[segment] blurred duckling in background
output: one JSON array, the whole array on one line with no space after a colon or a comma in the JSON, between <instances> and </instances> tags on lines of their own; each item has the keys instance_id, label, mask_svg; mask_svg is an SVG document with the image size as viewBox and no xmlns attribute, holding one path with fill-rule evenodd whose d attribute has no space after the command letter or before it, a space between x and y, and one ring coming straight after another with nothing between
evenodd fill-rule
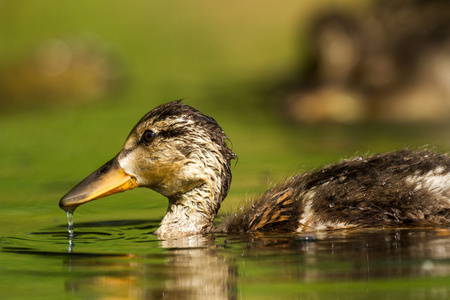
<instances>
[{"instance_id":1,"label":"blurred duckling in background","mask_svg":"<svg viewBox=\"0 0 450 300\"><path fill-rule=\"evenodd\" d=\"M299 232L319 230L360 227L409 226L413 225L430 226L444 226L450 224L450 159L447 155L430 152L414 152L407 150L371 156L366 158L360 157L340 162L318 170L295 176L268 191L223 221L216 230L213 226L213 222L222 202L227 195L231 181L230 161L236 156L227 144L227 137L220 126L214 119L179 101L175 101L157 107L145 115L132 130L122 149L116 156L77 185L60 200L59 206L66 211L72 211L82 204L108 195L138 187L147 187L167 197L169 201L168 210L155 234L162 238L211 233L215 231L227 233L261 232Z\"/></svg>"},{"instance_id":2,"label":"blurred duckling in background","mask_svg":"<svg viewBox=\"0 0 450 300\"><path fill-rule=\"evenodd\" d=\"M324 10L310 23L310 32L307 43L302 44L301 53L309 46L309 66L304 66L298 71L301 75L291 80L291 87L285 91L281 105L285 116L297 122L308 123L330 122L351 123L366 121L393 122L425 122L448 121L450 114L450 10L448 1L438 0L421 1L413 0L374 0L365 13L356 13L346 9Z\"/></svg>"}]
</instances>

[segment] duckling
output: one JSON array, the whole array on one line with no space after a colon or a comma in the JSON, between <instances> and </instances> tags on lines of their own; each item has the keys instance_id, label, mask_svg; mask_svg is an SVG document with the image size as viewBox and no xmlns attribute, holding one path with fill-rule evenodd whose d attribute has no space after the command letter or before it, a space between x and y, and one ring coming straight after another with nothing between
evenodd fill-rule
<instances>
[{"instance_id":1,"label":"duckling","mask_svg":"<svg viewBox=\"0 0 450 300\"><path fill-rule=\"evenodd\" d=\"M329 229L375 226L408 226L412 225L443 226L450 224L450 156L427 151L417 152L406 150L345 160L318 170L291 177L279 185L271 189L225 220L214 230L213 223L222 202L227 195L232 177L230 163L236 156L227 144L228 137L214 119L179 101L175 101L157 107L145 115L131 131L121 151L111 160L87 177L65 195L58 204L64 211L72 211L80 205L99 198L138 187L149 188L167 197L169 201L168 210L155 234L161 238L205 234L217 231L230 234L257 231L300 232Z\"/></svg>"}]
</instances>

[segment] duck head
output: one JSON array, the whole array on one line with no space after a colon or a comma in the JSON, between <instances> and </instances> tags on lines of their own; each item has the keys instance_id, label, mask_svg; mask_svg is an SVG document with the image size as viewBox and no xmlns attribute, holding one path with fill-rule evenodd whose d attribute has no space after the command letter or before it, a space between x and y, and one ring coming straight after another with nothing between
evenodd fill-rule
<instances>
[{"instance_id":1,"label":"duck head","mask_svg":"<svg viewBox=\"0 0 450 300\"><path fill-rule=\"evenodd\" d=\"M157 232L160 236L183 235L209 232L212 228L212 222L223 200L227 194L231 180L230 161L235 155L227 145L227 137L216 121L193 108L178 101L174 101L157 107L145 115L135 126L129 135L121 151L111 160L87 177L60 199L59 206L66 211L72 211L80 205L99 198L138 187L147 187L169 198L169 209Z\"/></svg>"}]
</instances>

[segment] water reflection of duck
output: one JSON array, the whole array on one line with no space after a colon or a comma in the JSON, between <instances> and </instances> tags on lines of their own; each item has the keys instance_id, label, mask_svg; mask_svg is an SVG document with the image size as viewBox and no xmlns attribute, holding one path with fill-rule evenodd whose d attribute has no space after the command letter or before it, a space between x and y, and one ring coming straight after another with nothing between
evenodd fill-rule
<instances>
[{"instance_id":1,"label":"water reflection of duck","mask_svg":"<svg viewBox=\"0 0 450 300\"><path fill-rule=\"evenodd\" d=\"M450 159L447 155L430 152L414 152L402 149L402 151L343 161L319 170L295 176L270 190L224 221L218 230L229 233L261 231L281 231L288 232L362 226L402 226L414 224L429 225L442 225L450 223ZM85 179L65 195L60 202L60 208L69 211L86 202L137 187L150 188L169 198L169 208L156 234L161 237L168 237L208 233L213 231L213 221L228 191L231 180L230 162L235 156L227 144L227 137L216 121L178 100L155 108L144 116L133 129L119 154Z\"/></svg>"}]
</instances>

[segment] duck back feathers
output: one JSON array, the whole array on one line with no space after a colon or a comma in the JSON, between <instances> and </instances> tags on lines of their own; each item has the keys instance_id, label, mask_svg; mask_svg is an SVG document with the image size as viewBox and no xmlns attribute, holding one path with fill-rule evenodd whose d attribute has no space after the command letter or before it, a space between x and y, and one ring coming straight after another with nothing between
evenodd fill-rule
<instances>
[{"instance_id":1,"label":"duck back feathers","mask_svg":"<svg viewBox=\"0 0 450 300\"><path fill-rule=\"evenodd\" d=\"M230 233L260 231L280 231L287 232L334 228L345 228L359 226L395 226L415 224L429 225L450 223L450 159L447 155L430 152L414 152L406 150L376 155L365 158L360 157L340 162L318 170L293 177L263 194L227 220L222 225L222 230Z\"/></svg>"}]
</instances>

